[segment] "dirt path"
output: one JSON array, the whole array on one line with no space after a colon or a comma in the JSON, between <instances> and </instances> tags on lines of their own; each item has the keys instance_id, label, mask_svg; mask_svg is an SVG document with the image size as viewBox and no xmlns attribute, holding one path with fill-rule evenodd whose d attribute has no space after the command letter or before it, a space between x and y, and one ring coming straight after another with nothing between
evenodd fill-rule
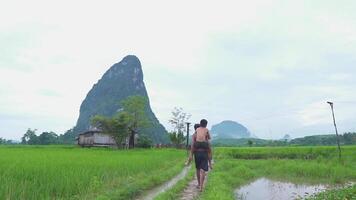
<instances>
[{"instance_id":1,"label":"dirt path","mask_svg":"<svg viewBox=\"0 0 356 200\"><path fill-rule=\"evenodd\" d=\"M181 200L192 200L196 198L199 194L199 189L197 187L197 180L195 174L194 177L188 184L184 190L181 195Z\"/></svg>"},{"instance_id":2,"label":"dirt path","mask_svg":"<svg viewBox=\"0 0 356 200\"><path fill-rule=\"evenodd\" d=\"M197 186L197 179L195 174L194 172L194 177L188 184L184 190L181 194L181 196L180 200L193 200L197 198L199 196L200 192L198 187ZM204 183L204 188L208 180L208 177L209 171L206 175ZM214 163L213 160L212 162Z\"/></svg>"},{"instance_id":3,"label":"dirt path","mask_svg":"<svg viewBox=\"0 0 356 200\"><path fill-rule=\"evenodd\" d=\"M161 193L162 193L174 186L175 184L186 176L191 166L187 166L185 167L184 167L181 173L176 176L172 179L165 183L142 194L140 197L136 198L136 200L152 200Z\"/></svg>"}]
</instances>

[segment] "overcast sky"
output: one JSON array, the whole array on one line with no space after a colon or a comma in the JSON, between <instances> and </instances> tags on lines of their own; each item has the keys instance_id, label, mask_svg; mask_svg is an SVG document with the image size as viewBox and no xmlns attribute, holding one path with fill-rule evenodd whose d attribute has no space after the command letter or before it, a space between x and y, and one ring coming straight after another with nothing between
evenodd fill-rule
<instances>
[{"instance_id":1,"label":"overcast sky","mask_svg":"<svg viewBox=\"0 0 356 200\"><path fill-rule=\"evenodd\" d=\"M252 133L261 138L281 138L285 133L294 137L333 132L331 113L326 101L334 101L338 126L341 132L356 130L356 1L300 0L296 1L276 0L250 1L181 1L93 1L0 1L0 137L19 140L28 128L35 128L41 131L54 131L59 134L74 126L79 114L79 108L87 93L108 68L128 54L138 55L144 69L144 78L154 112L167 129L171 128L168 123L171 110L177 105L193 115L191 121L197 121L204 117L208 119L210 126L227 119L237 121L246 126Z\"/></svg>"}]
</instances>

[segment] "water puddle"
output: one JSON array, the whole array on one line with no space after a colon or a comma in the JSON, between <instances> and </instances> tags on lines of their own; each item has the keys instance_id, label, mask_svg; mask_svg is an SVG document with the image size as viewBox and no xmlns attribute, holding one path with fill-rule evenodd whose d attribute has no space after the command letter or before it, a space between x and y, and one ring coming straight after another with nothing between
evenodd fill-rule
<instances>
[{"instance_id":1,"label":"water puddle","mask_svg":"<svg viewBox=\"0 0 356 200\"><path fill-rule=\"evenodd\" d=\"M184 178L187 174L190 168L190 166L186 166L188 167L184 167L184 168L180 174L179 174L169 181L161 185L146 192L142 195L139 197L135 199L137 200L151 200L153 199L161 193L162 193L174 186L178 181Z\"/></svg>"},{"instance_id":2,"label":"water puddle","mask_svg":"<svg viewBox=\"0 0 356 200\"><path fill-rule=\"evenodd\" d=\"M249 184L235 190L235 195L236 199L243 200L286 200L303 199L312 195L323 191L327 189L327 185L310 185L296 184L288 182L284 182L276 181L265 178L261 178Z\"/></svg>"}]
</instances>

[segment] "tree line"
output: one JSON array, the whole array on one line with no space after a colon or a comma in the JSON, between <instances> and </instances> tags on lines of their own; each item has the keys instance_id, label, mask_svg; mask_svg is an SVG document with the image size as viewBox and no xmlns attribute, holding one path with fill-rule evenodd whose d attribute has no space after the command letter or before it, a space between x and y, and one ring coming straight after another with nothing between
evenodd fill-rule
<instances>
[{"instance_id":1,"label":"tree line","mask_svg":"<svg viewBox=\"0 0 356 200\"><path fill-rule=\"evenodd\" d=\"M332 134L328 135L320 135L306 136L302 138L296 138L289 141L285 140L269 140L254 138L227 139L223 138L224 139L219 139L213 140L213 145L216 146L253 146L257 147L272 146L327 146L336 145L336 135ZM341 145L356 145L356 132L350 132L339 135L339 140Z\"/></svg>"},{"instance_id":2,"label":"tree line","mask_svg":"<svg viewBox=\"0 0 356 200\"><path fill-rule=\"evenodd\" d=\"M301 138L297 138L290 141L289 144L294 145L336 145L336 135L315 135L313 136L308 136ZM353 132L349 132L338 136L339 140L341 145L355 145L356 143L356 132L352 133Z\"/></svg>"},{"instance_id":3,"label":"tree line","mask_svg":"<svg viewBox=\"0 0 356 200\"><path fill-rule=\"evenodd\" d=\"M42 132L41 134L37 135L37 129L33 129L29 128L26 132L21 139L21 144L38 145L60 144L65 144L67 143L66 139L64 135L58 135L52 131L50 131Z\"/></svg>"},{"instance_id":4,"label":"tree line","mask_svg":"<svg viewBox=\"0 0 356 200\"><path fill-rule=\"evenodd\" d=\"M15 144L17 143L12 140L8 140L0 137L0 144Z\"/></svg>"},{"instance_id":5,"label":"tree line","mask_svg":"<svg viewBox=\"0 0 356 200\"><path fill-rule=\"evenodd\" d=\"M100 115L94 116L91 120L91 125L99 130L103 133L111 136L115 141L117 146L121 147L126 140L129 139L129 148L139 147L142 148L148 148L153 146L153 141L148 136L143 134L142 131L150 126L149 120L145 112L148 101L145 97L139 96L131 96L121 102L122 109L112 117L108 117ZM58 135L52 131L46 132L42 132L39 136L37 133L37 129L31 129L29 128L21 139L21 144L36 145L63 144L73 144L74 136L73 129L68 130L65 134ZM172 112L172 116L169 122L173 127L172 131L168 132L168 136L172 145L178 148L183 148L186 140L186 123L191 115L184 112L182 108L174 108ZM138 134L139 136L137 140L134 139ZM134 144L136 140L138 144Z\"/></svg>"}]
</instances>

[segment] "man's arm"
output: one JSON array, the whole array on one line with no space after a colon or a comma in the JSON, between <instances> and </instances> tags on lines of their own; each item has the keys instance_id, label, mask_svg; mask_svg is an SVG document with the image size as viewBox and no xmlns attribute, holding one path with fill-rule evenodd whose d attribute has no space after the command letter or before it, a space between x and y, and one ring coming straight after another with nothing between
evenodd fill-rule
<instances>
[{"instance_id":1,"label":"man's arm","mask_svg":"<svg viewBox=\"0 0 356 200\"><path fill-rule=\"evenodd\" d=\"M195 152L194 151L194 146L196 138L196 134L193 134L192 136L191 149L191 153Z\"/></svg>"},{"instance_id":2,"label":"man's arm","mask_svg":"<svg viewBox=\"0 0 356 200\"><path fill-rule=\"evenodd\" d=\"M210 140L211 138L210 133L208 129L207 132L207 138L205 139Z\"/></svg>"},{"instance_id":3,"label":"man's arm","mask_svg":"<svg viewBox=\"0 0 356 200\"><path fill-rule=\"evenodd\" d=\"M194 152L194 146L196 138L196 134L193 134L192 137L191 148L189 158L191 161L192 157L192 156Z\"/></svg>"}]
</instances>

